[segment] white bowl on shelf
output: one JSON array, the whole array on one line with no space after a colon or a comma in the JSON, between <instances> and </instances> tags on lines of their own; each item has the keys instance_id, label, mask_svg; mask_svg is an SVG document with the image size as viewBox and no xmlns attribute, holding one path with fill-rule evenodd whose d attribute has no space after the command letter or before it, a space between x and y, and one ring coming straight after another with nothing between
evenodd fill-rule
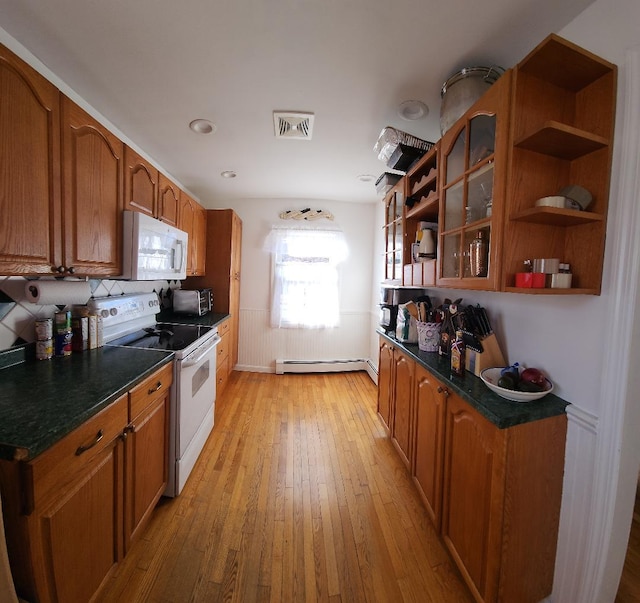
<instances>
[{"instance_id":1,"label":"white bowl on shelf","mask_svg":"<svg viewBox=\"0 0 640 603\"><path fill-rule=\"evenodd\" d=\"M565 208L566 198L565 196L548 196L538 199L535 203L535 207L546 207Z\"/></svg>"},{"instance_id":2,"label":"white bowl on shelf","mask_svg":"<svg viewBox=\"0 0 640 603\"><path fill-rule=\"evenodd\" d=\"M549 393L553 391L553 384L546 378L546 386L544 390L539 392L527 392L512 390L498 386L497 384L501 376L501 372L504 367L494 367L485 369L481 372L480 376L482 380L488 388L501 397L511 401L520 402L528 402L540 399Z\"/></svg>"}]
</instances>

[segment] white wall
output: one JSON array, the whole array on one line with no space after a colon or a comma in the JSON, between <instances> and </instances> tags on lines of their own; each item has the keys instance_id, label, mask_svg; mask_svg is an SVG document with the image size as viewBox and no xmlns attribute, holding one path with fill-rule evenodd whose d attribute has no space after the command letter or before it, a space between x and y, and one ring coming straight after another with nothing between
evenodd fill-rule
<instances>
[{"instance_id":1,"label":"white wall","mask_svg":"<svg viewBox=\"0 0 640 603\"><path fill-rule=\"evenodd\" d=\"M371 252L376 234L374 224L377 205L317 200L312 201L302 200L244 199L223 204L234 209L243 222L240 310L240 335L238 368L242 370L273 371L275 359L314 360L331 360L368 359L372 334L370 329L372 277L374 259ZM335 329L306 330L302 329L271 329L269 325L271 278L271 256L262 247L272 225L288 224L295 226L295 220L285 222L279 218L280 212L291 209L302 209L307 207L329 211L334 215L334 222L323 220L328 225L338 225L343 231L349 247L349 257L339 268L341 325Z\"/></svg>"}]
</instances>

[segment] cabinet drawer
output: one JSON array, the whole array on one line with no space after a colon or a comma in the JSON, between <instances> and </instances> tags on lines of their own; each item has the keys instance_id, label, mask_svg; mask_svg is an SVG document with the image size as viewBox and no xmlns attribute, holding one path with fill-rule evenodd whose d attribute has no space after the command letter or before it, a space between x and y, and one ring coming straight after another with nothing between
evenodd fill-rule
<instances>
[{"instance_id":1,"label":"cabinet drawer","mask_svg":"<svg viewBox=\"0 0 640 603\"><path fill-rule=\"evenodd\" d=\"M230 326L230 320L227 319L222 323L218 325L218 333L221 337L225 334L229 332Z\"/></svg>"},{"instance_id":2,"label":"cabinet drawer","mask_svg":"<svg viewBox=\"0 0 640 603\"><path fill-rule=\"evenodd\" d=\"M77 428L45 452L27 464L27 471L31 473L30 479L33 490L33 504L36 508L52 491L58 497L65 485L69 484L81 470L91 463L95 456L99 453L115 439L121 435L127 424L127 396L126 394Z\"/></svg>"},{"instance_id":3,"label":"cabinet drawer","mask_svg":"<svg viewBox=\"0 0 640 603\"><path fill-rule=\"evenodd\" d=\"M171 386L173 378L173 363L169 363L159 370L147 378L129 392L129 421L134 419Z\"/></svg>"}]
</instances>

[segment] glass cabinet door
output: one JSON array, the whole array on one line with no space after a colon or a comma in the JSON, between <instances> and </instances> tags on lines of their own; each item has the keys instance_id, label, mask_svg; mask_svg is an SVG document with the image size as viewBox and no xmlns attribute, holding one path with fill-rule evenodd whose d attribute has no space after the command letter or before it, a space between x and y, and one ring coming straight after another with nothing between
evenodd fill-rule
<instances>
[{"instance_id":1,"label":"glass cabinet door","mask_svg":"<svg viewBox=\"0 0 640 603\"><path fill-rule=\"evenodd\" d=\"M442 170L441 175L442 183L439 219L439 246L438 284L442 286L494 290L499 287L499 250L503 217L502 213L506 167L506 146L511 78L502 76L483 96L444 136L441 142Z\"/></svg>"},{"instance_id":2,"label":"glass cabinet door","mask_svg":"<svg viewBox=\"0 0 640 603\"><path fill-rule=\"evenodd\" d=\"M490 260L491 230L493 207L494 160L496 133L496 114L482 114L471 118L457 129L452 144L444 149L445 175L443 189L441 232L441 247L442 251L440 273L441 279L488 279L491 271Z\"/></svg>"},{"instance_id":3,"label":"glass cabinet door","mask_svg":"<svg viewBox=\"0 0 640 603\"><path fill-rule=\"evenodd\" d=\"M400 189L393 189L385 199L385 224L384 228L385 234L385 268L384 275L385 281L400 281L396 284L401 284L403 264L403 247L404 241L403 218L404 195Z\"/></svg>"}]
</instances>

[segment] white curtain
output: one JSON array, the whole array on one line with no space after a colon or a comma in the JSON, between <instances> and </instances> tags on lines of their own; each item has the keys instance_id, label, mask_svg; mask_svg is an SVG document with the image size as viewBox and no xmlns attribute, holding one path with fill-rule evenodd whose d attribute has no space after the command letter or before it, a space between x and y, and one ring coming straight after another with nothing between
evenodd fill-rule
<instances>
[{"instance_id":1,"label":"white curtain","mask_svg":"<svg viewBox=\"0 0 640 603\"><path fill-rule=\"evenodd\" d=\"M339 281L338 266L348 256L348 249L342 231L305 227L274 227L268 236L265 247L272 253L273 267L272 297L271 304L271 327L276 328L329 328L339 326Z\"/></svg>"}]
</instances>

